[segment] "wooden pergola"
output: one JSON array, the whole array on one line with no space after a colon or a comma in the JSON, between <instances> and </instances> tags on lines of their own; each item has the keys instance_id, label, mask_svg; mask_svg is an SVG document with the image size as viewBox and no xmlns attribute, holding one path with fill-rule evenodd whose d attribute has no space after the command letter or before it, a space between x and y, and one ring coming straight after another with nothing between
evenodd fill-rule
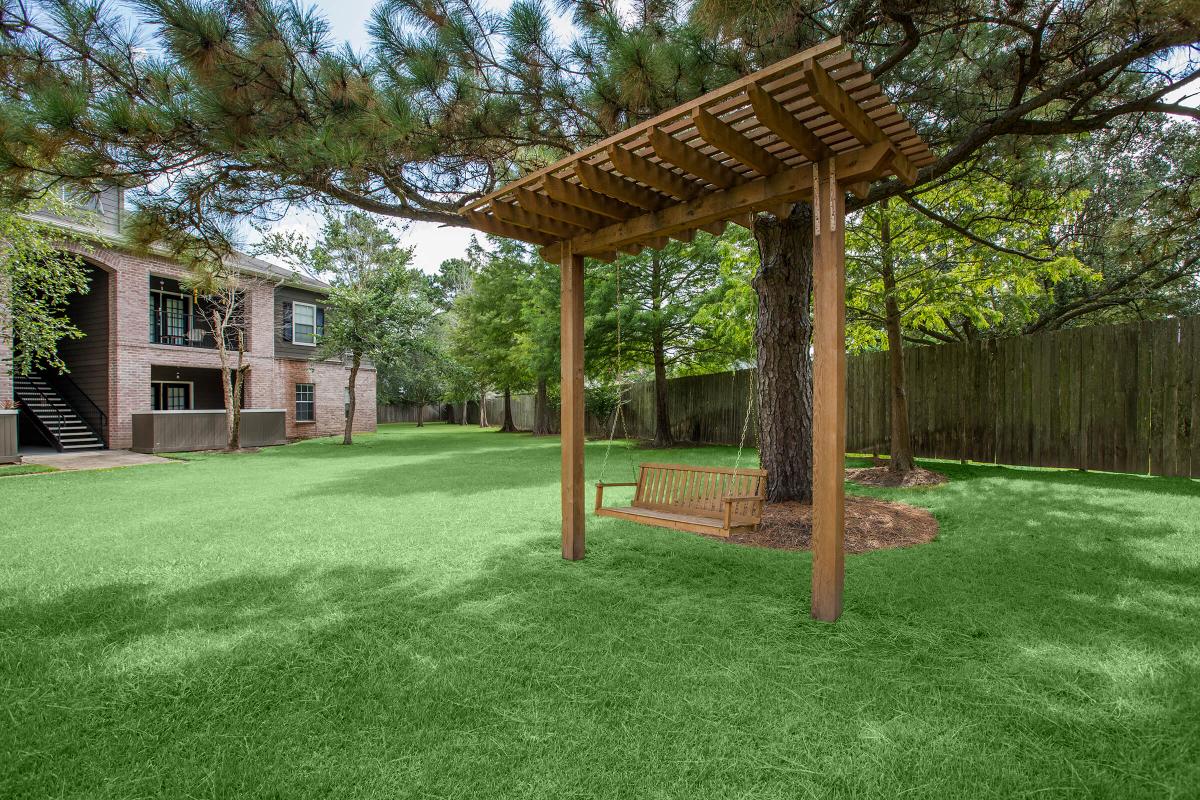
<instances>
[{"instance_id":1,"label":"wooden pergola","mask_svg":"<svg viewBox=\"0 0 1200 800\"><path fill-rule=\"evenodd\" d=\"M585 536L584 469L583 257L610 261L620 254L662 247L670 239L689 241L698 230L719 235L729 221L748 226L756 211L786 215L795 201L811 202L814 222L814 503L812 617L833 622L841 615L843 576L843 464L845 445L845 191L864 197L871 181L892 175L911 185L917 169L934 161L928 148L869 74L835 38L704 95L519 179L467 206L462 212L471 228L539 245L544 258L561 264L562 555L569 560L583 559Z\"/></svg>"}]
</instances>

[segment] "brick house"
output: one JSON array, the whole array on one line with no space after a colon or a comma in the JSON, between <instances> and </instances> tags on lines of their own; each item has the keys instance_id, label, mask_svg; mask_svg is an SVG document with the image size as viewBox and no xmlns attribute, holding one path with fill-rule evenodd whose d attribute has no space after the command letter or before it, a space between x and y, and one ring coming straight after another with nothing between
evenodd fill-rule
<instances>
[{"instance_id":1,"label":"brick house","mask_svg":"<svg viewBox=\"0 0 1200 800\"><path fill-rule=\"evenodd\" d=\"M90 277L89 292L72 298L66 313L86 336L62 342L59 351L70 372L65 376L47 373L13 379L7 364L12 342L0 342L0 398L16 397L27 409L22 415L22 442L49 445L59 449L128 448L132 442L132 415L152 411L190 411L224 408L219 356L211 329L201 309L204 300L183 289L187 270L165 257L136 255L121 246L119 236L124 209L121 191L113 189L96 196L93 207L100 244L71 248L83 257ZM242 401L244 408L284 410L288 440L342 433L345 423L348 366L337 360L317 360L315 343L324 319L325 285L249 256L236 254L232 263L244 280L243 313L249 369ZM375 431L376 375L370 365L364 365L357 378L354 431ZM39 425L34 410L55 415L56 425Z\"/></svg>"}]
</instances>

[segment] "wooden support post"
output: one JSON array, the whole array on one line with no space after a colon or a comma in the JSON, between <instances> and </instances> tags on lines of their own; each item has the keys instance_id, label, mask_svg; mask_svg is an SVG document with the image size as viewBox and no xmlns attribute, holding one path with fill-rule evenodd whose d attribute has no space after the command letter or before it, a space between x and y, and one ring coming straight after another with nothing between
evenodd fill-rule
<instances>
[{"instance_id":1,"label":"wooden support post","mask_svg":"<svg viewBox=\"0 0 1200 800\"><path fill-rule=\"evenodd\" d=\"M832 622L840 617L842 610L844 571L844 464L846 431L845 284L845 198L836 173L835 160L827 159L814 166L813 216L814 220L814 325L813 516L812 618Z\"/></svg>"},{"instance_id":2,"label":"wooden support post","mask_svg":"<svg viewBox=\"0 0 1200 800\"><path fill-rule=\"evenodd\" d=\"M569 241L563 241L561 249L561 448L562 556L568 560L579 560L584 557L585 545L584 473L584 318L583 277L584 257L575 254Z\"/></svg>"}]
</instances>

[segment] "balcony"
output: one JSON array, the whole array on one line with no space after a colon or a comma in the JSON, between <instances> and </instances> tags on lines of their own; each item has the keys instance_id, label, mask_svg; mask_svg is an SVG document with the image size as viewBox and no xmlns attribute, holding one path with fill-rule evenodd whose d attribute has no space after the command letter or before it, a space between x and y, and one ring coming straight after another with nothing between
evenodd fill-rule
<instances>
[{"instance_id":1,"label":"balcony","mask_svg":"<svg viewBox=\"0 0 1200 800\"><path fill-rule=\"evenodd\" d=\"M202 313L188 312L166 309L156 309L152 307L150 311L149 330L151 343L193 348L216 349L217 345L209 320ZM237 346L236 331L232 329L225 332L226 347L231 350L235 350Z\"/></svg>"}]
</instances>

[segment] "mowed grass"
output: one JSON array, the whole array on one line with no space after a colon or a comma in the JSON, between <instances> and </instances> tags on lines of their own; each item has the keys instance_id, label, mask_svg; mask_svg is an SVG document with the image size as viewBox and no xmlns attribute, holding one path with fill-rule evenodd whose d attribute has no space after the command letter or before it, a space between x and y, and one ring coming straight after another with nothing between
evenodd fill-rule
<instances>
[{"instance_id":1,"label":"mowed grass","mask_svg":"<svg viewBox=\"0 0 1200 800\"><path fill-rule=\"evenodd\" d=\"M932 545L847 557L846 615L834 626L808 620L809 554L747 549L686 534L590 517L587 560L569 564L558 557L558 441L438 425L385 427L348 448L324 439L247 455L201 455L190 462L0 482L0 798L436 798L1195 797L1200 793L1200 483L1185 480L937 464L953 481L940 489L871 492L932 508L943 528ZM732 464L731 447L646 453L618 444L606 478L621 481L639 459ZM595 479L604 443L590 443L587 468Z\"/></svg>"}]
</instances>

